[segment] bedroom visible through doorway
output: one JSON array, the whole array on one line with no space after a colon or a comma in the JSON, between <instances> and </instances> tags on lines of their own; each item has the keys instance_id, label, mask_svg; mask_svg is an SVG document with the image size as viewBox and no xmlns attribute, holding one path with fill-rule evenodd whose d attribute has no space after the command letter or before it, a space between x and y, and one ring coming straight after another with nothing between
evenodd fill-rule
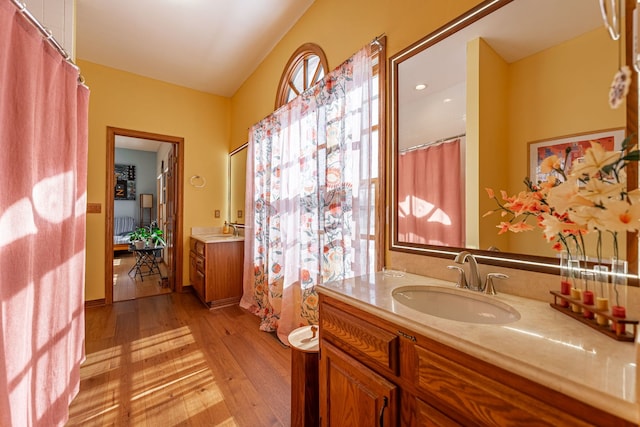
<instances>
[{"instance_id":1,"label":"bedroom visible through doorway","mask_svg":"<svg viewBox=\"0 0 640 427\"><path fill-rule=\"evenodd\" d=\"M181 277L182 250L181 237L182 198L180 192L183 180L181 156L183 139L179 138L123 129L108 128L107 191L107 243L105 295L105 303L109 303L168 293L182 288ZM135 243L129 233L141 229L159 234L162 239L152 243Z\"/></svg>"}]
</instances>

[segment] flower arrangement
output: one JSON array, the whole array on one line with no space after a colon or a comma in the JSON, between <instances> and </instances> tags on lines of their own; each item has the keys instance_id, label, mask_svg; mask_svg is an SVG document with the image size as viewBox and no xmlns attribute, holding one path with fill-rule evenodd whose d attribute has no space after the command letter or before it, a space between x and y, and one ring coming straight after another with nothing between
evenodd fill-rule
<instances>
[{"instance_id":1,"label":"flower arrangement","mask_svg":"<svg viewBox=\"0 0 640 427\"><path fill-rule=\"evenodd\" d=\"M607 151L597 141L592 141L583 158L567 167L571 147L566 148L564 158L553 155L544 159L540 166L541 172L546 175L546 181L533 183L528 177L524 181L527 189L512 196L501 190L501 201L490 187L486 189L488 196L496 201L497 208L487 212L484 217L500 211L502 220L498 226L500 235L509 231L518 233L535 229L536 225L542 229L544 238L557 250L568 254L568 273L562 271L561 293L583 301L583 305L571 304L571 311L583 313L584 318L595 319L599 325L608 326L609 320L600 314L595 316L590 308L594 303L594 293L589 288L589 281L594 279L601 284L595 307L600 313L609 310L608 287L607 266L602 265L602 233L611 233L614 253L611 263L611 279L615 300L610 312L614 318L625 318L625 309L619 295L619 286L626 283L626 262L619 260L618 243L618 233L640 231L640 190L627 190L625 167L640 160L640 151L628 145L632 138L628 137L623 141L621 151ZM595 251L598 263L589 271L581 261L588 259L584 236L590 232L597 235ZM610 325L617 335L624 333L624 323L614 322ZM582 281L581 289L576 284L578 276ZM562 307L569 307L568 301L563 300ZM569 281L569 276L573 282L573 289ZM535 220L535 226L530 223L531 219Z\"/></svg>"},{"instance_id":2,"label":"flower arrangement","mask_svg":"<svg viewBox=\"0 0 640 427\"><path fill-rule=\"evenodd\" d=\"M617 257L617 234L623 232L640 230L640 190L627 191L625 169L630 162L638 162L640 158L640 151L628 146L630 138L625 138L620 151L606 151L599 142L592 141L583 158L576 162L567 170L567 161L571 148L566 149L564 158L553 155L544 159L540 166L541 172L548 175L546 181L535 183L528 178L523 181L528 189L510 197L505 191L501 191L502 202L491 188L486 188L489 197L495 200L499 207L484 214L485 217L499 211L503 219L498 226L500 234L510 231L515 233L536 229L529 221L534 218L537 226L541 227L545 238L557 251L564 250L586 256L585 246L583 236L591 232L597 233L600 238L603 232L612 233L614 244L614 253ZM602 241L599 237L596 252L600 257Z\"/></svg>"}]
</instances>

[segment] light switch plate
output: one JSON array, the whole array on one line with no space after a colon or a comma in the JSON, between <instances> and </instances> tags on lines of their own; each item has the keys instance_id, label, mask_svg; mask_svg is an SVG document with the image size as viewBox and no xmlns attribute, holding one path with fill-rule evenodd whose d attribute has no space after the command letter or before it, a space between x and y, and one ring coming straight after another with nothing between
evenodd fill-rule
<instances>
[{"instance_id":1,"label":"light switch plate","mask_svg":"<svg viewBox=\"0 0 640 427\"><path fill-rule=\"evenodd\" d=\"M214 214L215 218L220 218L221 214L220 210L215 210Z\"/></svg>"}]
</instances>

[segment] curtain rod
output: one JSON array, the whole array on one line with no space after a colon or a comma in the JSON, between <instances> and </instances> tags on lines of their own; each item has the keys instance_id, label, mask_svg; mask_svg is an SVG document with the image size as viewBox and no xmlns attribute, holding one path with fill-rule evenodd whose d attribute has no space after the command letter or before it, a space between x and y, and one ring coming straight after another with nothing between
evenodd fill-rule
<instances>
[{"instance_id":1,"label":"curtain rod","mask_svg":"<svg viewBox=\"0 0 640 427\"><path fill-rule=\"evenodd\" d=\"M51 31L44 26L27 8L25 3L23 3L18 0L10 0L17 7L19 12L25 17L37 28L45 39L63 56L64 60L80 71L79 67L75 64L70 55L56 39ZM78 79L79 83L84 84L84 78L79 73Z\"/></svg>"},{"instance_id":2,"label":"curtain rod","mask_svg":"<svg viewBox=\"0 0 640 427\"><path fill-rule=\"evenodd\" d=\"M387 35L384 33L383 33L378 36L375 37L369 44L376 45L379 47L381 47L380 39L381 39Z\"/></svg>"},{"instance_id":3,"label":"curtain rod","mask_svg":"<svg viewBox=\"0 0 640 427\"><path fill-rule=\"evenodd\" d=\"M464 134L461 134L440 139L426 143L414 146L409 148L403 149L398 150L399 153L403 153L412 151L416 150L441 143L446 142L448 142L454 140L458 138L465 137L467 133L462 133Z\"/></svg>"}]
</instances>

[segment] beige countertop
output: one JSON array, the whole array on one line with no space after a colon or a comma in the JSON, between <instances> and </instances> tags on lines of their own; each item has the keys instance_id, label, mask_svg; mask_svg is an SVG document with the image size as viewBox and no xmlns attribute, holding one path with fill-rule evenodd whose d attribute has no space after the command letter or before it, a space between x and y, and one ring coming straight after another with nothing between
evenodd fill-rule
<instances>
[{"instance_id":1,"label":"beige countertop","mask_svg":"<svg viewBox=\"0 0 640 427\"><path fill-rule=\"evenodd\" d=\"M636 401L636 352L634 343L617 341L587 326L552 308L548 303L501 293L490 297L510 305L520 312L521 318L515 322L499 325L476 324L444 319L419 312L395 301L391 292L397 287L411 285L436 285L454 288L454 283L407 273L400 278L378 273L373 275L326 283L318 287L319 292L343 301L382 318L413 330L418 333L570 396L635 423L639 423L638 405Z\"/></svg>"},{"instance_id":2,"label":"beige countertop","mask_svg":"<svg viewBox=\"0 0 640 427\"><path fill-rule=\"evenodd\" d=\"M230 234L214 233L212 234L191 234L190 238L191 237L200 241L204 243L223 243L240 241L244 241L244 236L235 236Z\"/></svg>"}]
</instances>

